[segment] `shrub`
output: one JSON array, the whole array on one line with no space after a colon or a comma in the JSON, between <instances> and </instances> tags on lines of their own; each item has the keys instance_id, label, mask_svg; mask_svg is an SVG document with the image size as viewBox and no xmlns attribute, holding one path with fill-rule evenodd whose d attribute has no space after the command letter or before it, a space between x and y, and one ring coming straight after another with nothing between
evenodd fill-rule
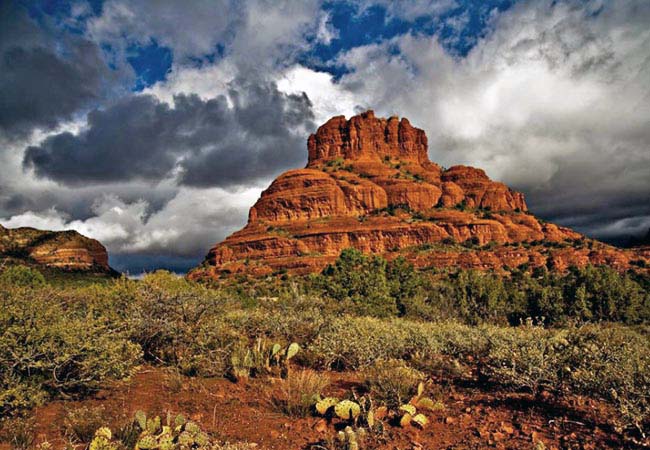
<instances>
[{"instance_id":1,"label":"shrub","mask_svg":"<svg viewBox=\"0 0 650 450\"><path fill-rule=\"evenodd\" d=\"M4 442L10 445L12 450L27 450L32 448L35 440L34 425L33 419L17 417L12 418L6 417L0 420L0 442Z\"/></svg>"},{"instance_id":2,"label":"shrub","mask_svg":"<svg viewBox=\"0 0 650 450\"><path fill-rule=\"evenodd\" d=\"M647 430L650 423L650 343L646 337L630 329L618 326L607 326L587 325L571 331L567 337L566 357L563 363L567 367L566 384L572 391L607 400L616 405L622 416L622 426L633 426L640 430Z\"/></svg>"},{"instance_id":3,"label":"shrub","mask_svg":"<svg viewBox=\"0 0 650 450\"><path fill-rule=\"evenodd\" d=\"M372 394L379 400L384 403L390 408L394 408L408 401L417 391L418 384L424 380L425 375L421 372L408 366L404 361L392 359L387 360L377 360L372 365L365 369L362 376L366 385Z\"/></svg>"},{"instance_id":4,"label":"shrub","mask_svg":"<svg viewBox=\"0 0 650 450\"><path fill-rule=\"evenodd\" d=\"M386 260L378 257L369 257L354 249L345 249L341 254L337 261L324 269L323 274L322 286L326 295L336 300L349 304L355 313L362 315L370 315L380 317L385 317L397 314L397 305L395 299L390 296L390 288L386 275Z\"/></svg>"},{"instance_id":5,"label":"shrub","mask_svg":"<svg viewBox=\"0 0 650 450\"><path fill-rule=\"evenodd\" d=\"M69 395L82 394L100 387L103 381L110 378L121 378L129 374L140 359L140 347L129 341L122 323L113 323L100 311L87 310L83 305L69 305L66 298L48 288L33 290L27 295L22 289L4 290L0 300L0 414L5 414L17 409L34 406L50 396L65 393Z\"/></svg>"},{"instance_id":6,"label":"shrub","mask_svg":"<svg viewBox=\"0 0 650 450\"><path fill-rule=\"evenodd\" d=\"M279 391L272 397L272 403L278 411L293 417L305 417L309 415L313 406L322 393L329 385L329 380L327 376L307 369L295 372L290 372L286 379L281 380Z\"/></svg>"},{"instance_id":7,"label":"shrub","mask_svg":"<svg viewBox=\"0 0 650 450\"><path fill-rule=\"evenodd\" d=\"M106 413L104 407L99 406L97 407L84 407L68 410L64 420L64 433L67 438L73 442L80 443L89 443L93 438L96 430L102 426L106 420Z\"/></svg>"},{"instance_id":8,"label":"shrub","mask_svg":"<svg viewBox=\"0 0 650 450\"><path fill-rule=\"evenodd\" d=\"M323 368L356 369L371 365L376 359L402 358L407 356L408 331L398 323L392 321L368 318L347 317L333 318L324 328L309 348L315 360L315 364Z\"/></svg>"},{"instance_id":9,"label":"shrub","mask_svg":"<svg viewBox=\"0 0 650 450\"><path fill-rule=\"evenodd\" d=\"M38 270L22 265L8 267L0 275L0 285L8 287L37 288L45 285L46 281L42 274Z\"/></svg>"},{"instance_id":10,"label":"shrub","mask_svg":"<svg viewBox=\"0 0 650 450\"><path fill-rule=\"evenodd\" d=\"M528 389L536 396L543 389L558 389L563 363L562 351L568 344L566 337L566 332L550 332L539 326L534 326L530 321L527 325L515 328L492 329L488 336L489 348L486 359L486 371L492 379L504 385Z\"/></svg>"}]
</instances>

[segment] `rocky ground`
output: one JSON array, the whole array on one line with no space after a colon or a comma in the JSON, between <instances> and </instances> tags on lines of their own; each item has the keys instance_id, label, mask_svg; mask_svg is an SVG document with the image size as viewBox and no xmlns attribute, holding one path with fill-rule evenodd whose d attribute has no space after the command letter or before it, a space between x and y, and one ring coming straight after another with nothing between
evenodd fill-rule
<instances>
[{"instance_id":1,"label":"rocky ground","mask_svg":"<svg viewBox=\"0 0 650 450\"><path fill-rule=\"evenodd\" d=\"M100 408L106 420L105 425L116 427L128 420L138 410L163 415L168 411L175 413L182 412L202 425L204 429L226 442L247 441L262 449L323 449L342 424L314 417L293 418L279 412L272 404L281 380L272 378L252 379L236 383L222 378L205 379L184 377L161 368L143 367L132 379L114 384L91 398L81 401L55 401L35 410L37 443L47 438L56 448L62 448L66 441L64 436L66 412L83 407ZM549 449L603 449L634 448L634 444L625 440L605 423L613 416L604 404L580 397L560 401L547 398L538 403L529 394L494 392L487 388L480 389L471 382L464 385L446 385L444 380L435 380L430 389L434 397L444 403L445 408L430 415L431 423L423 430L412 428L404 429L393 423L387 423L384 434L371 437L364 448L392 450L443 449L532 449L540 441ZM361 393L364 389L355 373L325 372L321 376L330 378L329 395L347 395L353 390Z\"/></svg>"}]
</instances>

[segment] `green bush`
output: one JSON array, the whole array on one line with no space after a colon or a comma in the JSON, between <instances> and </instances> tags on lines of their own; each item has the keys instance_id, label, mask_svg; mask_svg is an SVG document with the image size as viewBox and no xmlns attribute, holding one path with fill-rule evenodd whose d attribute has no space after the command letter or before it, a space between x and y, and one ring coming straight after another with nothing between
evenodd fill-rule
<instances>
[{"instance_id":1,"label":"green bush","mask_svg":"<svg viewBox=\"0 0 650 450\"><path fill-rule=\"evenodd\" d=\"M38 270L22 265L7 267L0 275L0 286L4 286L7 288L15 287L28 288L37 288L45 285L46 281L42 274Z\"/></svg>"},{"instance_id":2,"label":"green bush","mask_svg":"<svg viewBox=\"0 0 650 450\"><path fill-rule=\"evenodd\" d=\"M386 275L386 260L378 257L369 257L354 249L346 249L341 254L338 260L332 265L325 268L323 272L322 286L325 293L328 297L350 305L351 310L357 314L383 317L397 315L397 306L396 301L390 294L390 287Z\"/></svg>"},{"instance_id":3,"label":"green bush","mask_svg":"<svg viewBox=\"0 0 650 450\"><path fill-rule=\"evenodd\" d=\"M99 388L105 379L126 377L138 362L141 354L139 346L129 341L123 324L110 322L101 311L94 311L68 304L67 299L59 293L48 288L32 289L27 293L21 287L2 291L0 297L0 414L8 413L21 408L31 407L52 396L64 393L70 395L80 394Z\"/></svg>"}]
</instances>

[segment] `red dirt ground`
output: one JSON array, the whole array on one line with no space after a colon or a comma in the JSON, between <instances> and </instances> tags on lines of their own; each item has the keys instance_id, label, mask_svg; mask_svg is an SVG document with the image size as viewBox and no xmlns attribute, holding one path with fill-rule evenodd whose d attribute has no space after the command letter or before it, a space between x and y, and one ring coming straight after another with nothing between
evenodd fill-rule
<instances>
[{"instance_id":1,"label":"red dirt ground","mask_svg":"<svg viewBox=\"0 0 650 450\"><path fill-rule=\"evenodd\" d=\"M104 406L107 416L107 425L112 426L123 423L139 408L150 414L182 413L201 424L204 429L223 441L256 443L258 449L306 450L335 433L335 424L328 424L325 430L319 430L319 418L294 419L275 411L270 400L278 380L263 378L234 383L225 379L207 379L179 377L159 368L144 367L129 380L116 383L91 398L80 401L55 401L35 410L37 443L47 439L56 449L64 447L63 422L65 411L82 406ZM368 444L365 448L387 450L454 449L533 449L535 441L541 441L550 449L604 449L635 448L612 429L607 423L612 414L605 405L581 397L555 404L535 404L527 394L483 391L471 386L439 386L435 395L446 404L445 410L430 414L430 425L423 431L387 426L384 439ZM331 379L331 386L326 393L332 395L349 395L352 389L363 391L355 373L328 372L323 374Z\"/></svg>"}]
</instances>

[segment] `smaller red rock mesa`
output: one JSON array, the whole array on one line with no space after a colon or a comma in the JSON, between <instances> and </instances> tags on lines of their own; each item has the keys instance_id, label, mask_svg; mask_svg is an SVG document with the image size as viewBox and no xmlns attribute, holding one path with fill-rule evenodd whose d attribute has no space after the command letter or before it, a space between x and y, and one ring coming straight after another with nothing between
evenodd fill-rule
<instances>
[{"instance_id":1,"label":"smaller red rock mesa","mask_svg":"<svg viewBox=\"0 0 650 450\"><path fill-rule=\"evenodd\" d=\"M0 266L6 266L16 264L24 264L59 269L66 271L75 271L110 274L114 274L114 270L110 268L106 248L98 241L84 236L75 231L63 231L59 232L38 230L29 227L9 229L0 225Z\"/></svg>"},{"instance_id":2,"label":"smaller red rock mesa","mask_svg":"<svg viewBox=\"0 0 650 450\"><path fill-rule=\"evenodd\" d=\"M455 267L498 270L526 265L532 267L545 265L562 271L571 265L604 264L623 270L642 260L648 261L648 255L622 250L585 237L570 229L541 221L529 213L522 193L516 192L502 183L490 180L483 170L465 166L455 166L445 170L429 160L427 138L423 130L413 127L406 118L376 118L372 110L346 120L344 116L333 117L308 138L308 162L306 168L288 171L275 180L250 210L248 225L211 249L202 265L190 273L191 278L216 277L230 272L261 276L284 271L301 274L319 271L337 258L343 249L353 247L369 254L381 255L389 259L404 256L418 267Z\"/></svg>"}]
</instances>

